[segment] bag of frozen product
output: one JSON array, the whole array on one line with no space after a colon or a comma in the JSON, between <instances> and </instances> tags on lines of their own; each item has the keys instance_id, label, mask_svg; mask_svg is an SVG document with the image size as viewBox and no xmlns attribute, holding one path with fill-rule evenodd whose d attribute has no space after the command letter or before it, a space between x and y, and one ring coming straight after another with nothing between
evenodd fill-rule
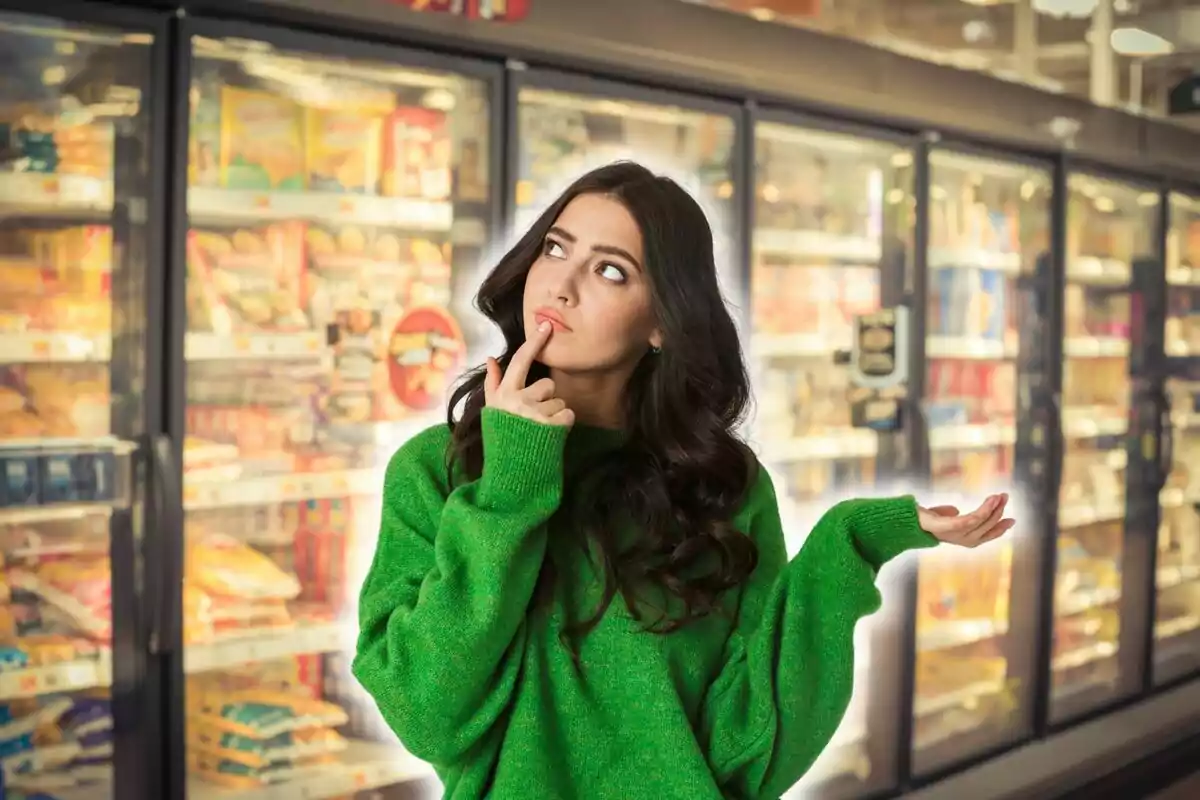
<instances>
[{"instance_id":1,"label":"bag of frozen product","mask_svg":"<svg viewBox=\"0 0 1200 800\"><path fill-rule=\"evenodd\" d=\"M190 684L187 699L190 724L202 725L211 731L238 735L260 740L271 739L282 734L313 727L337 727L348 721L344 710L334 704L293 694L255 689L239 691L224 691L205 687L199 682Z\"/></svg>"},{"instance_id":2,"label":"bag of frozen product","mask_svg":"<svg viewBox=\"0 0 1200 800\"><path fill-rule=\"evenodd\" d=\"M6 768L10 758L32 750L36 745L36 734L47 727L56 725L60 718L72 708L72 701L67 698L55 698L44 703L34 700L18 701L0 706L0 759L4 760Z\"/></svg>"},{"instance_id":3,"label":"bag of frozen product","mask_svg":"<svg viewBox=\"0 0 1200 800\"><path fill-rule=\"evenodd\" d=\"M327 728L315 728L285 733L269 739L257 739L223 732L201 723L188 725L188 749L221 761L238 764L253 769L261 769L274 764L292 763L316 757L334 754L346 749L347 741L335 731Z\"/></svg>"},{"instance_id":4,"label":"bag of frozen product","mask_svg":"<svg viewBox=\"0 0 1200 800\"><path fill-rule=\"evenodd\" d=\"M12 588L35 595L69 621L75 629L95 639L107 641L111 636L111 575L107 559L66 559L42 564L33 569L15 568L8 571Z\"/></svg>"},{"instance_id":5,"label":"bag of frozen product","mask_svg":"<svg viewBox=\"0 0 1200 800\"><path fill-rule=\"evenodd\" d=\"M247 600L289 600L298 596L301 590L298 580L285 572L268 557L231 537L219 534L197 534L189 538L185 560L185 579L211 595L239 598Z\"/></svg>"},{"instance_id":6,"label":"bag of frozen product","mask_svg":"<svg viewBox=\"0 0 1200 800\"><path fill-rule=\"evenodd\" d=\"M250 789L278 783L302 780L319 775L323 767L335 760L330 757L316 757L301 763L279 763L256 769L231 761L225 761L202 753L190 752L188 758L189 770L202 779L232 789Z\"/></svg>"}]
</instances>

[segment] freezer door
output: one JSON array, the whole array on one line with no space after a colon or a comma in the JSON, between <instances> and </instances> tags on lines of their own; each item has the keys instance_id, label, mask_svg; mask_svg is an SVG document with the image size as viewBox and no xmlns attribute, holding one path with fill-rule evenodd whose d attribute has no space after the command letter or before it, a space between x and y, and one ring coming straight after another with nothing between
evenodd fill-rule
<instances>
[{"instance_id":1,"label":"freezer door","mask_svg":"<svg viewBox=\"0 0 1200 800\"><path fill-rule=\"evenodd\" d=\"M779 117L759 120L754 131L754 205L749 287L751 322L748 350L757 403L750 441L773 476L788 537L788 553L795 555L822 514L842 498L877 492L895 471L890 454L901 431L855 427L854 412L863 392L852 384L845 354L851 349L854 318L874 312L900 292L911 257L911 208L914 184L912 145L869 138L865 135L813 129L810 122ZM885 678L900 649L894 621L902 599L884 575L885 610L859 626L855 652L855 687L852 703L831 744L790 796L834 800L867 796L895 787L899 683Z\"/></svg>"},{"instance_id":2,"label":"freezer door","mask_svg":"<svg viewBox=\"0 0 1200 800\"><path fill-rule=\"evenodd\" d=\"M62 798L147 797L139 781L151 764L138 746L143 713L135 707L143 654L135 624L144 495L138 455L157 394L156 377L147 372L149 256L154 242L150 195L152 66L155 38L151 28L126 27L117 13L92 13L98 24L0 11L0 306L0 554L6 569L0 593L0 695L6 732L2 763L8 795Z\"/></svg>"},{"instance_id":3,"label":"freezer door","mask_svg":"<svg viewBox=\"0 0 1200 800\"><path fill-rule=\"evenodd\" d=\"M1200 197L1176 194L1171 196L1170 219L1166 250L1167 314L1165 325L1165 347L1169 369L1166 387L1167 410L1165 432L1170 463L1166 465L1166 483L1160 495L1160 523L1157 540L1156 613L1154 633L1154 681L1159 684L1180 680L1200 670L1200 472L1194 466L1200 463L1200 255Z\"/></svg>"},{"instance_id":4,"label":"freezer door","mask_svg":"<svg viewBox=\"0 0 1200 800\"><path fill-rule=\"evenodd\" d=\"M1039 385L1045 384L1043 280L1050 243L1051 171L1047 165L1018 163L978 153L936 149L930 153L928 207L924 415L927 425L931 499L969 509L990 491L1010 493L1010 513L1020 524L1001 540L972 551L940 548L921 555L917 577L916 656L912 753L914 774L925 775L959 764L1031 734L1037 613L1037 507L1025 477L1030 474L1032 412Z\"/></svg>"},{"instance_id":5,"label":"freezer door","mask_svg":"<svg viewBox=\"0 0 1200 800\"><path fill-rule=\"evenodd\" d=\"M258 798L336 798L398 785L419 793L437 788L430 768L405 752L349 672L357 632L356 599L378 537L384 468L395 449L418 431L444 419L449 382L474 358L469 304L492 225L492 119L497 74L448 60L263 29L197 23L191 30L185 261L187 326L183 464L183 616L184 660L187 796L195 800L245 791Z\"/></svg>"},{"instance_id":6,"label":"freezer door","mask_svg":"<svg viewBox=\"0 0 1200 800\"><path fill-rule=\"evenodd\" d=\"M1141 338L1134 326L1143 324L1137 302L1138 271L1151 268L1158 250L1158 193L1099 176L1073 172L1068 179L1065 294L1063 298L1062 471L1060 486L1051 673L1050 722L1063 724L1141 689L1144 654L1144 608L1143 541L1129 527L1140 522L1129 513L1137 506L1127 501L1127 469L1131 455L1139 452L1136 432L1130 425L1135 398L1133 377L1138 356L1132 344Z\"/></svg>"}]
</instances>

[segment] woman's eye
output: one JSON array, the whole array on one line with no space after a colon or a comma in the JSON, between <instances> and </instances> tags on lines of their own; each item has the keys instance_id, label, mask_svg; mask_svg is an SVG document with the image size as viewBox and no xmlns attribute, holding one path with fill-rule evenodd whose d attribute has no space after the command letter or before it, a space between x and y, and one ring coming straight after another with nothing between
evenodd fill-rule
<instances>
[{"instance_id":1,"label":"woman's eye","mask_svg":"<svg viewBox=\"0 0 1200 800\"><path fill-rule=\"evenodd\" d=\"M544 254L553 258L561 258L565 257L565 250L560 244L552 240L546 240L543 249Z\"/></svg>"},{"instance_id":2,"label":"woman's eye","mask_svg":"<svg viewBox=\"0 0 1200 800\"><path fill-rule=\"evenodd\" d=\"M626 275L624 271L615 265L609 264L602 264L598 273L604 278L611 281L621 283L626 280Z\"/></svg>"}]
</instances>

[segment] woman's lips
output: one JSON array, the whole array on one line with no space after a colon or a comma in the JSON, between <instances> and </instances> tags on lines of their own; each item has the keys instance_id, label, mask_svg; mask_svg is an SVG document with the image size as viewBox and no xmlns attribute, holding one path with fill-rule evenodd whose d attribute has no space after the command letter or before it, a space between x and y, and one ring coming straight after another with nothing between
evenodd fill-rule
<instances>
[{"instance_id":1,"label":"woman's lips","mask_svg":"<svg viewBox=\"0 0 1200 800\"><path fill-rule=\"evenodd\" d=\"M572 329L564 323L561 319L553 315L541 312L535 312L535 321L539 324L544 321L551 323L555 332L568 332Z\"/></svg>"}]
</instances>

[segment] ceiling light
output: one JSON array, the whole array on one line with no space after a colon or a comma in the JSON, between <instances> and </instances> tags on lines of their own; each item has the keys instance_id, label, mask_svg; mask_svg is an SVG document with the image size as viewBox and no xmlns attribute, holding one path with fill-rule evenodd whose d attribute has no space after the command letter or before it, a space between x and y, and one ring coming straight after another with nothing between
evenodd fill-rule
<instances>
[{"instance_id":1,"label":"ceiling light","mask_svg":"<svg viewBox=\"0 0 1200 800\"><path fill-rule=\"evenodd\" d=\"M1099 4L1099 0L1033 0L1033 6L1036 11L1041 14L1058 18L1083 18L1091 16Z\"/></svg>"},{"instance_id":2,"label":"ceiling light","mask_svg":"<svg viewBox=\"0 0 1200 800\"><path fill-rule=\"evenodd\" d=\"M1174 51L1174 45L1163 37L1140 28L1132 27L1122 27L1114 30L1110 37L1110 42L1114 50L1120 54L1130 56L1141 56L1145 57L1166 55Z\"/></svg>"}]
</instances>

